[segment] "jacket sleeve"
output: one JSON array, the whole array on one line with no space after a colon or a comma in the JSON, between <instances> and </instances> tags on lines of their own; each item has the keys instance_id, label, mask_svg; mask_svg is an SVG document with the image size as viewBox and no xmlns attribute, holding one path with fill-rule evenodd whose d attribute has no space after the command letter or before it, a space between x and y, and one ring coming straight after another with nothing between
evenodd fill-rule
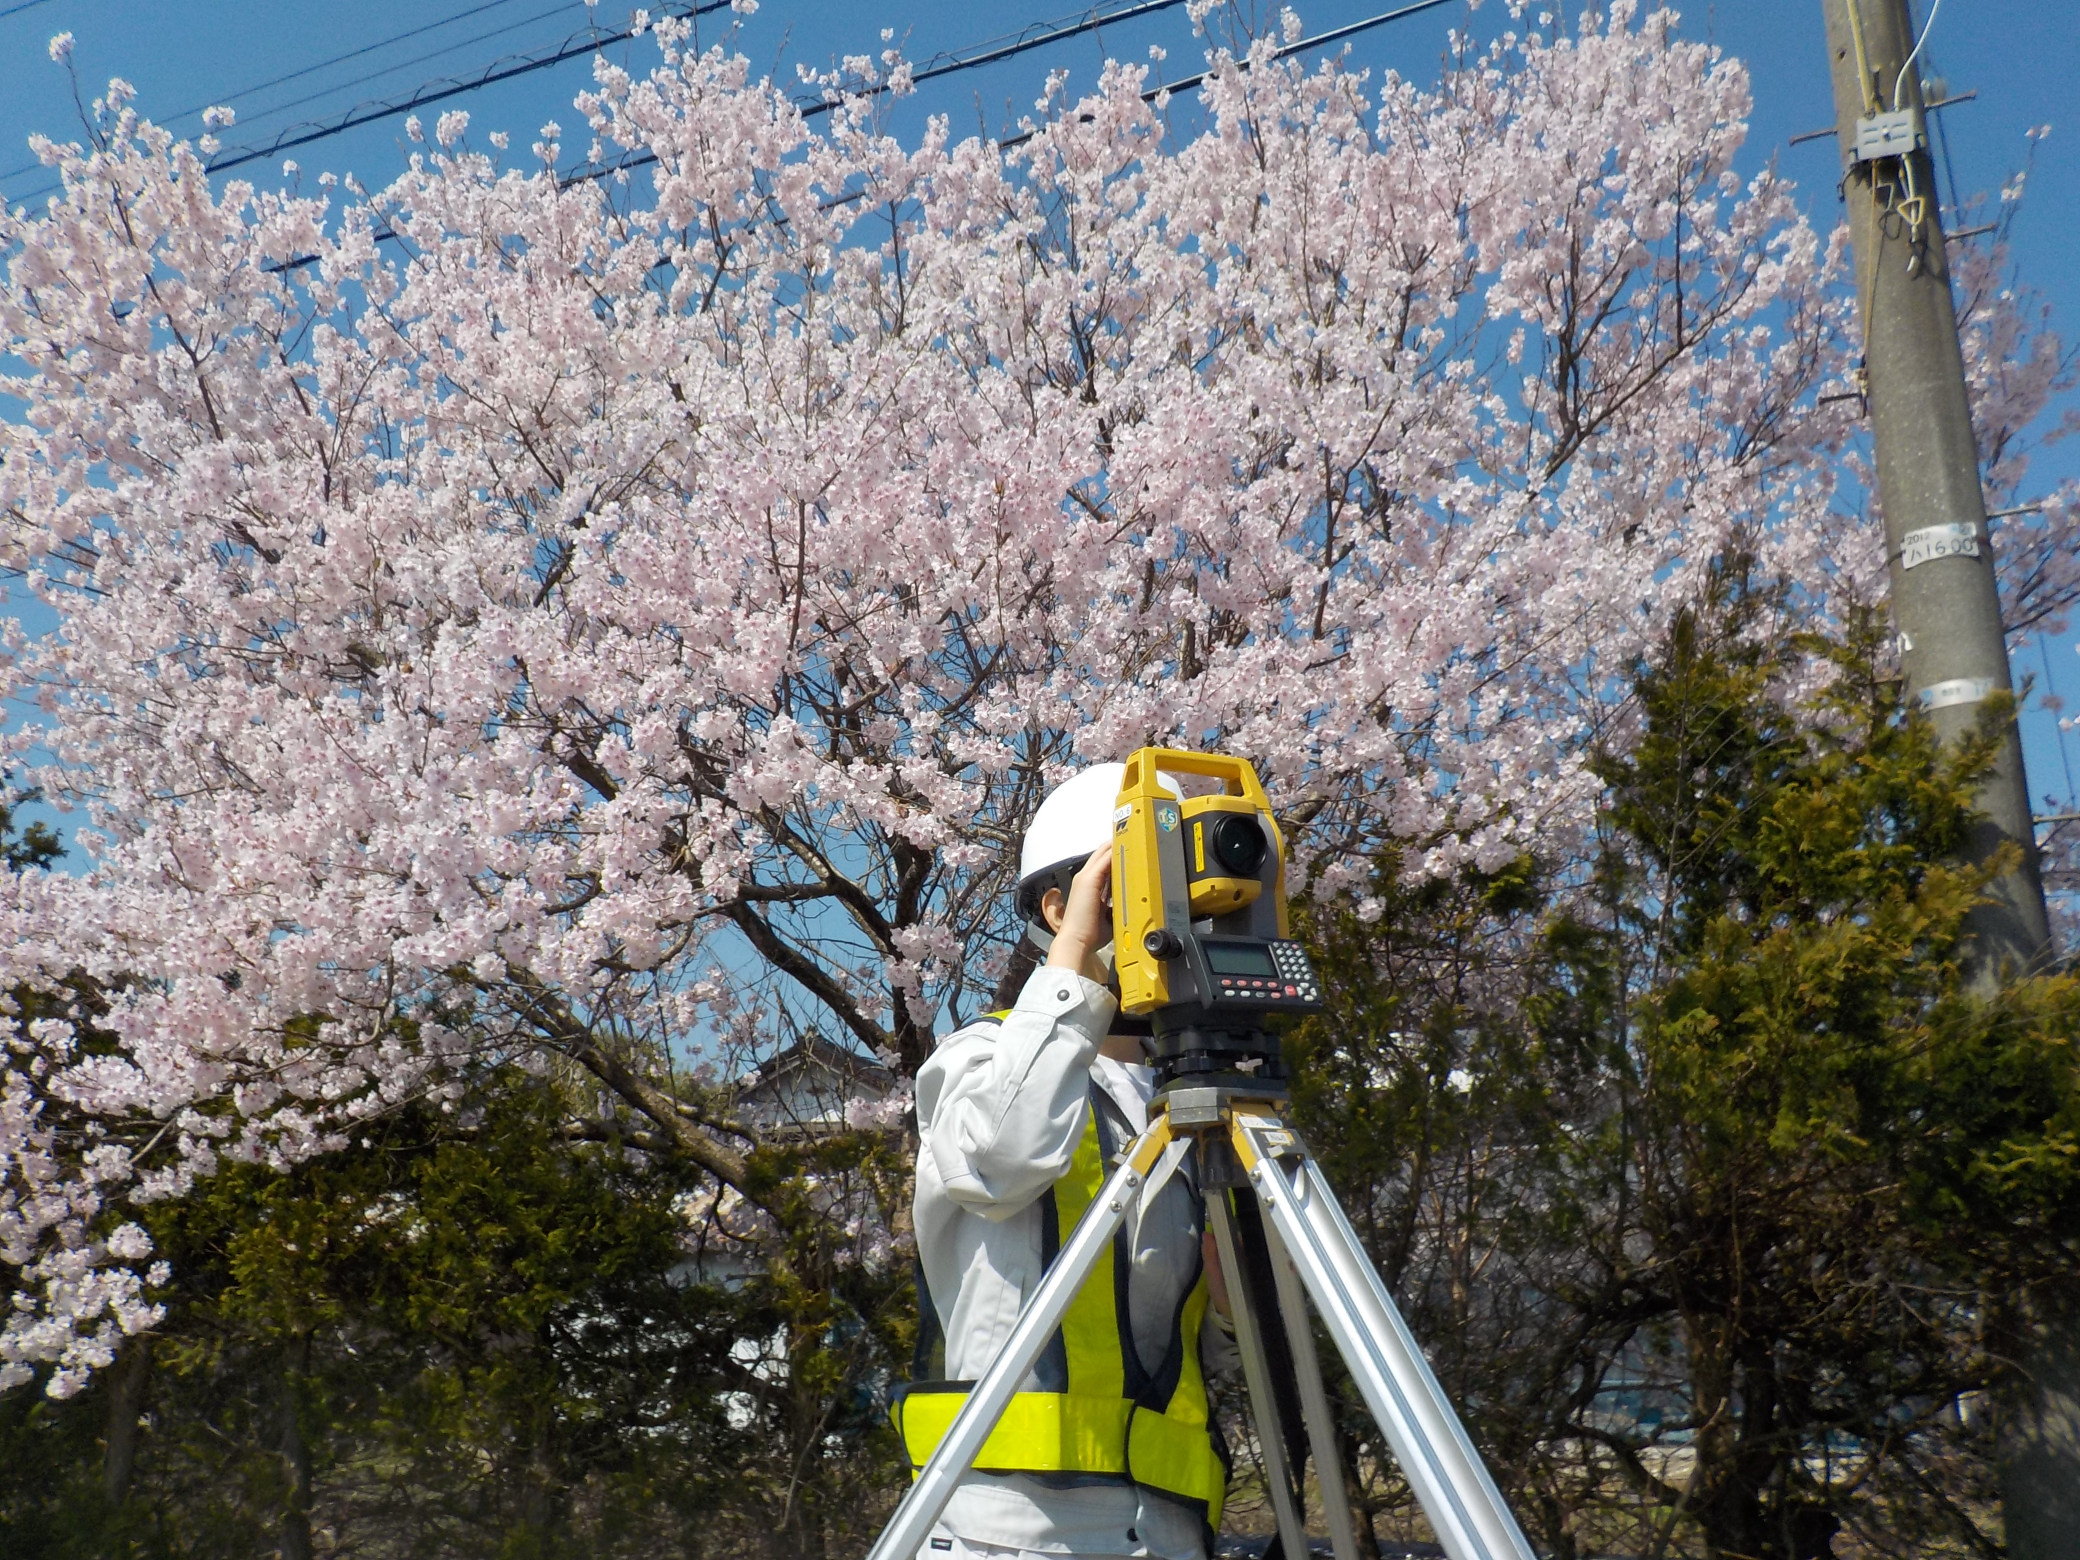
<instances>
[{"instance_id":1,"label":"jacket sleeve","mask_svg":"<svg viewBox=\"0 0 2080 1560\"><path fill-rule=\"evenodd\" d=\"M974 1024L948 1037L918 1073L917 1094L921 1138L950 1200L994 1220L1008 1218L1023 1209L1065 1172L1084 1131L1089 1107L1089 1067L1117 1009L1111 992L1073 972L1042 967L1034 973L1001 1024Z\"/></svg>"}]
</instances>

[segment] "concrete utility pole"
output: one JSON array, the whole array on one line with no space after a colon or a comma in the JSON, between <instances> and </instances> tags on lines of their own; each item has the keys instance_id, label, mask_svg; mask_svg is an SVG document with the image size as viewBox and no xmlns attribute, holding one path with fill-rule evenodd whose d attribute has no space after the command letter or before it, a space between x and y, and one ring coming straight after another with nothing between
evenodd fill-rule
<instances>
[{"instance_id":1,"label":"concrete utility pole","mask_svg":"<svg viewBox=\"0 0 2080 1560\"><path fill-rule=\"evenodd\" d=\"M1918 79L1897 80L1914 41L1905 0L1823 0L1866 351L1866 390L1906 685L1947 741L1973 727L1983 698L2012 687L1937 200ZM1986 985L2042 962L2050 942L2017 727L2009 722L1998 764L1979 799L1988 817L1969 847L1977 860L2010 842L2022 847L2023 864L1993 884L1994 900L1973 919L1969 957L1975 982Z\"/></svg>"},{"instance_id":2,"label":"concrete utility pole","mask_svg":"<svg viewBox=\"0 0 2080 1560\"><path fill-rule=\"evenodd\" d=\"M1906 687L1948 742L1974 726L1984 698L2012 688L1919 81L1911 65L1916 42L1906 0L1822 0L1845 173L1843 188L1854 250L1866 349L1866 389ZM2080 1315L2056 1303L2013 1319L2031 1382L2006 1419L2001 1454L2007 1541L2013 1560L2080 1560ZM1991 885L1992 899L1968 923L1967 974L1982 990L2045 963L2052 951L2017 728L2008 721L1996 769L1979 797L1986 816L1967 849L1979 861L2009 842L2022 848L2022 864Z\"/></svg>"}]
</instances>

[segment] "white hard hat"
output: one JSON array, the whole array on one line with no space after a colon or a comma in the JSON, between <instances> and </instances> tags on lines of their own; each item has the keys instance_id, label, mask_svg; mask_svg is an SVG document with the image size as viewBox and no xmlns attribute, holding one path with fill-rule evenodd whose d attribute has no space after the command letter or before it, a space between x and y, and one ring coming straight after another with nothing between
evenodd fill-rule
<instances>
[{"instance_id":1,"label":"white hard hat","mask_svg":"<svg viewBox=\"0 0 2080 1560\"><path fill-rule=\"evenodd\" d=\"M1067 887L1056 874L1070 875L1096 851L1111 844L1114 815L1125 767L1120 761L1091 765L1060 784L1044 798L1025 834L1021 847L1017 908L1040 932L1038 900L1049 886ZM1158 782L1173 794L1182 794L1168 775L1159 774Z\"/></svg>"}]
</instances>

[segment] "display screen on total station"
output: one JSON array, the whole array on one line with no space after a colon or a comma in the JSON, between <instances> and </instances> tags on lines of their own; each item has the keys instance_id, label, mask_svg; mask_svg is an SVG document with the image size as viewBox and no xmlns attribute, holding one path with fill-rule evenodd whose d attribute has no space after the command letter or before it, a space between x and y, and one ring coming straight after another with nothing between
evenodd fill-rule
<instances>
[{"instance_id":1,"label":"display screen on total station","mask_svg":"<svg viewBox=\"0 0 2080 1560\"><path fill-rule=\"evenodd\" d=\"M1210 969L1219 974L1226 974L1270 977L1277 972L1269 950L1257 943L1210 942L1203 945Z\"/></svg>"}]
</instances>

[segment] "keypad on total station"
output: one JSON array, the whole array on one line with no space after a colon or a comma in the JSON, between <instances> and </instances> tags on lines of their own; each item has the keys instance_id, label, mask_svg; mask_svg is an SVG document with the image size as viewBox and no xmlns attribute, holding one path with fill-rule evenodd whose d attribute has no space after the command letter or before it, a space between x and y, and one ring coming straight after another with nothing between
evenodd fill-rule
<instances>
[{"instance_id":1,"label":"keypad on total station","mask_svg":"<svg viewBox=\"0 0 2080 1560\"><path fill-rule=\"evenodd\" d=\"M1285 994L1315 1000L1317 993L1316 978L1310 962L1303 947L1292 942L1275 942L1270 946L1276 966L1283 981L1292 983L1285 986Z\"/></svg>"},{"instance_id":2,"label":"keypad on total station","mask_svg":"<svg viewBox=\"0 0 2080 1560\"><path fill-rule=\"evenodd\" d=\"M1283 980L1222 975L1220 979L1224 993L1250 997L1274 998L1280 996L1296 996L1300 994L1295 986Z\"/></svg>"}]
</instances>

